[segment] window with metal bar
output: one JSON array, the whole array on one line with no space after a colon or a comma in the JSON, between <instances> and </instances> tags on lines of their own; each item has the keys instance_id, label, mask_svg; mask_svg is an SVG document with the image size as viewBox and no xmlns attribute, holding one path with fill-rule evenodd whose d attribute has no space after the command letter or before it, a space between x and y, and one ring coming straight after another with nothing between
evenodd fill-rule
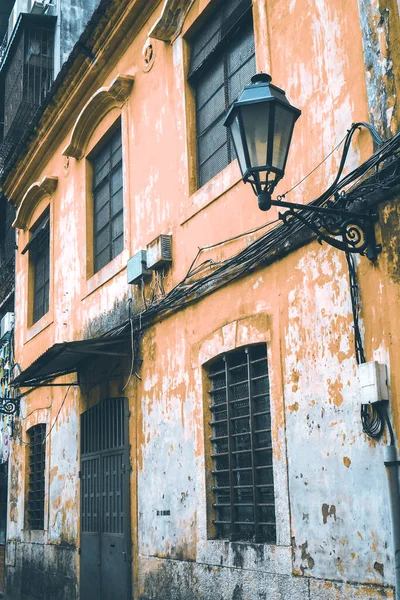
<instances>
[{"instance_id":1,"label":"window with metal bar","mask_svg":"<svg viewBox=\"0 0 400 600\"><path fill-rule=\"evenodd\" d=\"M213 484L212 491L216 537L220 539L238 540L271 543L276 543L276 532L270 403L268 369L265 343L235 350L212 362L208 369L210 385L211 436L213 471Z\"/></svg>"},{"instance_id":2,"label":"window with metal bar","mask_svg":"<svg viewBox=\"0 0 400 600\"><path fill-rule=\"evenodd\" d=\"M16 32L15 49L6 61L4 86L5 90L4 133L13 135L13 130L20 131L33 116L46 97L53 81L54 72L53 68L54 52L54 19L45 16L40 19L42 26L28 25L24 19Z\"/></svg>"},{"instance_id":3,"label":"window with metal bar","mask_svg":"<svg viewBox=\"0 0 400 600\"><path fill-rule=\"evenodd\" d=\"M22 255L29 250L29 257L32 268L33 278L33 305L32 322L35 323L49 311L50 267L50 217L49 210L46 210L30 231L31 235L29 242L22 251Z\"/></svg>"},{"instance_id":4,"label":"window with metal bar","mask_svg":"<svg viewBox=\"0 0 400 600\"><path fill-rule=\"evenodd\" d=\"M45 474L45 448L46 424L40 424L32 427L28 430L29 443L28 450L28 483L27 506L27 525L29 529L36 530L44 530L44 524Z\"/></svg>"},{"instance_id":5,"label":"window with metal bar","mask_svg":"<svg viewBox=\"0 0 400 600\"><path fill-rule=\"evenodd\" d=\"M203 27L191 40L191 58L189 76L195 94L196 112L197 162L198 188L203 185L224 168L235 158L234 147L223 123L226 111L244 86L249 83L256 70L254 36L251 5L251 0L232 0L228 2L223 2Z\"/></svg>"},{"instance_id":6,"label":"window with metal bar","mask_svg":"<svg viewBox=\"0 0 400 600\"><path fill-rule=\"evenodd\" d=\"M119 128L92 158L93 170L93 209L94 272L97 272L122 252L124 241L123 216L123 186L121 129Z\"/></svg>"}]
</instances>

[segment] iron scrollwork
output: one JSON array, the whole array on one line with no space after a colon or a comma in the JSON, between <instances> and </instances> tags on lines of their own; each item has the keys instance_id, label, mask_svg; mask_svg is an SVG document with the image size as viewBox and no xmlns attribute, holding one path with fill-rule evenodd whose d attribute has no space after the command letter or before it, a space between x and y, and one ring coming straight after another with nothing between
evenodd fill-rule
<instances>
[{"instance_id":1,"label":"iron scrollwork","mask_svg":"<svg viewBox=\"0 0 400 600\"><path fill-rule=\"evenodd\" d=\"M0 397L0 414L11 415L18 413L20 401L20 396L12 398L13 397Z\"/></svg>"},{"instance_id":2,"label":"iron scrollwork","mask_svg":"<svg viewBox=\"0 0 400 600\"><path fill-rule=\"evenodd\" d=\"M382 249L376 242L375 235L375 224L378 220L378 215L373 212L359 213L341 209L311 205L292 204L278 199L270 203L278 206L288 208L284 213L280 213L279 218L289 227L295 219L309 228L317 235L317 239L320 243L325 242L342 251L365 255L371 260L375 260Z\"/></svg>"}]
</instances>

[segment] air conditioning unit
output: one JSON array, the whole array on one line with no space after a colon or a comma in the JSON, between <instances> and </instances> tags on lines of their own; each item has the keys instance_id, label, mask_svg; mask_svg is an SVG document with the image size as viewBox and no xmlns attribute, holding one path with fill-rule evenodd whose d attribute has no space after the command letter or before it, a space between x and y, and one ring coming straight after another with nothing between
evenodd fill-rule
<instances>
[{"instance_id":1,"label":"air conditioning unit","mask_svg":"<svg viewBox=\"0 0 400 600\"><path fill-rule=\"evenodd\" d=\"M170 264L172 261L172 236L170 235L161 234L157 238L147 245L147 269L158 269L163 266Z\"/></svg>"},{"instance_id":2,"label":"air conditioning unit","mask_svg":"<svg viewBox=\"0 0 400 600\"><path fill-rule=\"evenodd\" d=\"M12 331L14 324L14 314L13 312L9 312L5 314L1 320L0 325L0 338L2 338Z\"/></svg>"}]
</instances>

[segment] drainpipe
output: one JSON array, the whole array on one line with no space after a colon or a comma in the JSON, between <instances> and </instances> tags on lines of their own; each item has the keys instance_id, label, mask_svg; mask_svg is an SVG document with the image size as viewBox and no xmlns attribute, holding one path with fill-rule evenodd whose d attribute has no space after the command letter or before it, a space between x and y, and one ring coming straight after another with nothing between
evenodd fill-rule
<instances>
[{"instance_id":1,"label":"drainpipe","mask_svg":"<svg viewBox=\"0 0 400 600\"><path fill-rule=\"evenodd\" d=\"M384 446L384 462L386 469L387 476L392 530L392 534L394 558L395 590L395 600L400 600L400 494L398 472L399 461L397 456L396 445L392 445Z\"/></svg>"}]
</instances>

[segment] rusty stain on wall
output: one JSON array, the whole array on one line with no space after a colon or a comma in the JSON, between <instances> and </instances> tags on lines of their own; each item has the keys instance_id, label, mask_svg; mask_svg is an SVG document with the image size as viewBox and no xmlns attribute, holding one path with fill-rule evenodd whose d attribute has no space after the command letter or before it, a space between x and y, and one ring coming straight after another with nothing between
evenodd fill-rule
<instances>
[{"instance_id":1,"label":"rusty stain on wall","mask_svg":"<svg viewBox=\"0 0 400 600\"><path fill-rule=\"evenodd\" d=\"M38 542L24 528L25 446L15 439L10 474L9 540L17 545L16 564L8 570L11 589L19 587L31 569L43 576L44 555L62 582L69 572L75 597L79 570L79 419L82 412L113 394L128 397L130 414L133 576L136 599L197 600L265 597L275 600L286 598L338 600L345 598L393 598L393 562L387 548L390 536L384 472L377 442L366 443L359 419L359 391L354 353L353 322L346 261L336 250L313 242L268 266L246 274L192 305L135 332L137 376L130 374L130 358L97 358L80 369L80 387L70 391L64 401L65 390L56 388L47 396L37 389L25 397L19 430L22 440L33 423L52 423L63 407L47 444L46 499L47 529ZM58 189L35 208L30 226L48 205L52 215L52 267L50 311L35 328L28 327L29 285L28 257L18 252L16 352L23 369L55 343L96 337L127 320L129 300L135 315L140 315L158 292L156 278L134 290L127 284L126 261L161 233L173 234L173 262L163 280L167 292L182 280L198 250L265 224L265 216L258 211L251 191L241 183L237 163L233 163L200 190L193 191L193 100L186 76L189 38L212 5L206 0L196 0L187 15L181 36L172 45L159 43L153 67L148 72L138 69L149 30L160 17L162 5L149 3L147 24L136 26L135 0L122 0L126 22L104 22L112 47L99 29L97 64L84 73L73 66L68 87L61 88L52 108L60 120L42 128L42 147L29 150L37 173L22 165L11 175L5 189L17 204L29 184L50 173L59 178ZM303 111L294 135L287 175L279 191L296 184L339 143L352 121L368 119L367 89L376 95L375 121L391 128L396 107L391 49L385 46L389 32L386 13L370 14L365 36L373 28L371 45L383 58L377 69L372 56L367 87L364 80L362 37L356 3L296 0L268 3L258 0L252 4L260 34L256 39L258 62L270 65L274 80ZM207 363L225 353L255 343L266 343L269 371L277 543L268 545L213 539L211 418ZM136 72L135 81L125 105L108 113L87 141L89 154L119 118L123 133L125 250L98 274L91 271L88 231L91 217L87 158L69 160L67 174L62 154L80 110L97 88L106 87L120 74ZM375 265L362 258L358 263L362 300L361 325L369 358L379 357L392 365L391 391L395 397L400 359L398 347L399 325L390 321L399 309L398 209L389 202L382 210L382 235L386 249ZM336 151L288 198L306 203L327 188L341 159ZM361 136L353 142L348 169L370 154L370 143ZM217 261L232 256L234 245L221 245L207 254ZM19 232L19 250L28 242L28 232ZM276 42L267 50L261 42L270 36ZM260 232L239 241L243 248ZM393 282L393 290L385 291L386 278ZM360 7L362 24L369 10ZM385 89L375 88L382 78Z\"/></svg>"}]
</instances>

